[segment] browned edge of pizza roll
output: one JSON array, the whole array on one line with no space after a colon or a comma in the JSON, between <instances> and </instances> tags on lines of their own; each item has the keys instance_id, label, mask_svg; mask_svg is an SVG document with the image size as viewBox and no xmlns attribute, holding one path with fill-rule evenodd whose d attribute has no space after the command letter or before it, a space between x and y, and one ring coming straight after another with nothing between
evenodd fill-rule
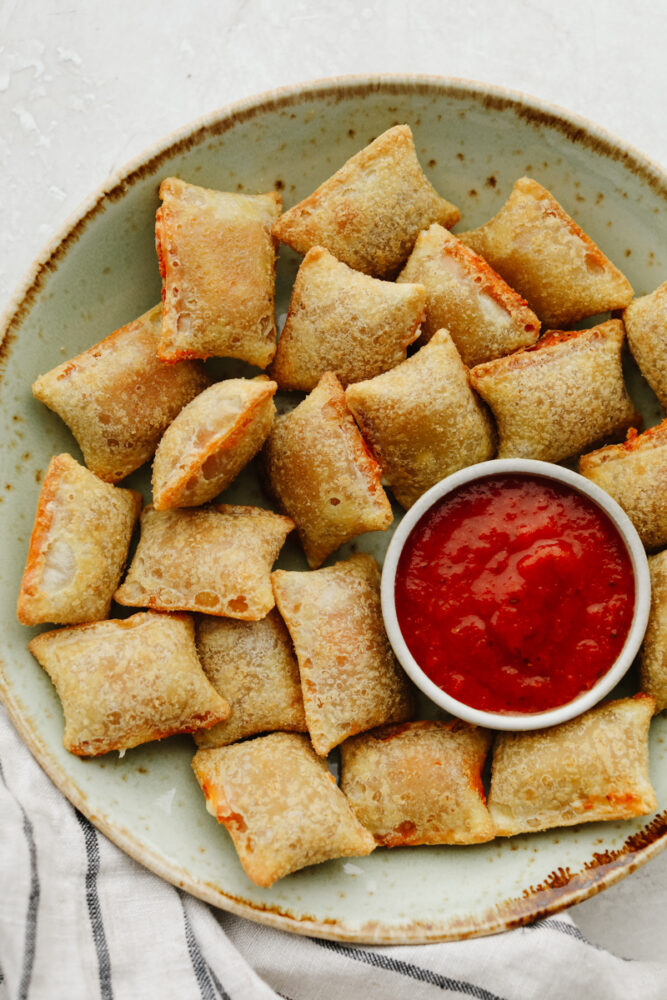
<instances>
[{"instance_id":1,"label":"browned edge of pizza roll","mask_svg":"<svg viewBox=\"0 0 667 1000\"><path fill-rule=\"evenodd\" d=\"M605 439L618 438L631 426L641 424L641 418L634 408L624 384L621 363L621 349L624 337L623 323L618 320L610 320L590 328L571 332L553 331L540 339L535 346L506 357L477 366L470 373L472 385L490 407L496 419L499 433L498 458L521 457L557 462Z\"/></svg>"},{"instance_id":2,"label":"browned edge of pizza roll","mask_svg":"<svg viewBox=\"0 0 667 1000\"><path fill-rule=\"evenodd\" d=\"M408 508L435 483L463 467L491 459L497 450L495 428L486 408L471 387L468 373L448 332L440 329L417 353L395 368L370 380L353 384L346 389L346 400L367 442L380 464L385 482L390 486L400 504Z\"/></svg>"},{"instance_id":3,"label":"browned edge of pizza roll","mask_svg":"<svg viewBox=\"0 0 667 1000\"><path fill-rule=\"evenodd\" d=\"M39 377L33 385L33 395L61 417L68 426L80 447L87 467L104 481L116 483L151 459L164 431L181 409L211 383L200 362L188 361L171 366L160 361L156 353L160 335L161 309L158 305L84 352Z\"/></svg>"},{"instance_id":4,"label":"browned edge of pizza roll","mask_svg":"<svg viewBox=\"0 0 667 1000\"><path fill-rule=\"evenodd\" d=\"M41 489L25 568L18 597L17 614L21 624L33 625L49 622L60 624L78 624L108 617L113 594L118 585L127 557L133 529L141 511L142 499L138 492L109 485L80 465L67 452L51 458Z\"/></svg>"},{"instance_id":5,"label":"browned edge of pizza roll","mask_svg":"<svg viewBox=\"0 0 667 1000\"><path fill-rule=\"evenodd\" d=\"M153 466L153 502L156 510L201 505L211 500L230 485L238 474L259 451L270 431L275 413L273 398L278 386L263 375L253 379L227 379L206 389L181 411L167 429L157 448Z\"/></svg>"},{"instance_id":6,"label":"browned edge of pizza roll","mask_svg":"<svg viewBox=\"0 0 667 1000\"><path fill-rule=\"evenodd\" d=\"M487 809L482 781L482 771L492 737L491 732L454 720L449 722L435 721L419 721L383 727L348 739L341 747L341 787L358 819L372 833L379 844L390 847L424 844L468 844L486 842L494 838L495 832Z\"/></svg>"},{"instance_id":7,"label":"browned edge of pizza roll","mask_svg":"<svg viewBox=\"0 0 667 1000\"><path fill-rule=\"evenodd\" d=\"M160 184L161 206L156 215L156 247L163 284L162 329L158 354L161 359L172 362L186 358L233 357L265 369L274 356L276 336L274 310L276 249L270 231L282 208L282 198L276 191L255 195L224 192L200 187L170 176Z\"/></svg>"},{"instance_id":8,"label":"browned edge of pizza roll","mask_svg":"<svg viewBox=\"0 0 667 1000\"><path fill-rule=\"evenodd\" d=\"M399 722L413 717L414 699L410 683L394 657L385 631L380 602L380 574L376 560L368 554L357 554L330 567L310 572L275 570L272 579L277 605L293 640L299 665L307 725L313 745L318 754L324 755L348 737L387 722Z\"/></svg>"},{"instance_id":9,"label":"browned edge of pizza roll","mask_svg":"<svg viewBox=\"0 0 667 1000\"><path fill-rule=\"evenodd\" d=\"M316 244L325 247L339 260L360 271L379 278L392 276L408 256L420 231L436 221L449 229L461 217L458 209L439 195L424 175L418 160L410 127L404 124L390 128L353 156L307 198L286 211L272 228L275 237L303 254Z\"/></svg>"},{"instance_id":10,"label":"browned edge of pizza roll","mask_svg":"<svg viewBox=\"0 0 667 1000\"><path fill-rule=\"evenodd\" d=\"M646 548L655 549L667 544L667 419L639 435L631 429L625 442L608 446L581 456L579 460L579 472L606 491L628 514Z\"/></svg>"},{"instance_id":11,"label":"browned edge of pizza roll","mask_svg":"<svg viewBox=\"0 0 667 1000\"><path fill-rule=\"evenodd\" d=\"M408 346L417 338L425 310L425 289L419 284L399 284L374 278L354 270L334 257L322 246L309 249L300 267L293 287L288 314L278 343L277 352L269 372L283 389L311 391L325 372L333 372L343 385L378 375L405 360Z\"/></svg>"},{"instance_id":12,"label":"browned edge of pizza roll","mask_svg":"<svg viewBox=\"0 0 667 1000\"><path fill-rule=\"evenodd\" d=\"M339 857L368 855L375 849L375 841L357 820L323 760L316 756L306 736L294 733L275 733L223 748L198 750L193 759L193 770L206 798L206 808L227 829L247 876L258 886L269 887L278 879L303 867Z\"/></svg>"},{"instance_id":13,"label":"browned edge of pizza roll","mask_svg":"<svg viewBox=\"0 0 667 1000\"><path fill-rule=\"evenodd\" d=\"M126 577L113 597L119 604L135 607L146 607L161 611L185 610L248 620L262 619L275 604L270 578L271 569L294 523L288 518L257 507L221 504L206 507L155 511L150 505L142 512L140 540Z\"/></svg>"},{"instance_id":14,"label":"browned edge of pizza roll","mask_svg":"<svg viewBox=\"0 0 667 1000\"><path fill-rule=\"evenodd\" d=\"M458 234L460 239L483 257L506 282L524 297L545 326L555 328L569 325L583 318L622 308L630 303L634 293L628 280L564 210L549 191L533 179L525 177L517 180L507 202L492 219L480 228Z\"/></svg>"},{"instance_id":15,"label":"browned edge of pizza roll","mask_svg":"<svg viewBox=\"0 0 667 1000\"><path fill-rule=\"evenodd\" d=\"M531 732L498 734L494 745L491 784L488 805L497 836L505 836L592 821L626 819L651 813L658 806L648 773L648 732L656 701L647 695L641 695L604 703L561 725Z\"/></svg>"},{"instance_id":16,"label":"browned edge of pizza roll","mask_svg":"<svg viewBox=\"0 0 667 1000\"><path fill-rule=\"evenodd\" d=\"M219 724L196 733L195 738L198 747L207 748L227 745L245 737L273 731L307 731L298 666L289 634L278 612L274 608L265 618L254 622L207 616L200 616L196 622L196 636L197 650L205 673L214 687L230 704L230 717Z\"/></svg>"},{"instance_id":17,"label":"browned edge of pizza roll","mask_svg":"<svg viewBox=\"0 0 667 1000\"><path fill-rule=\"evenodd\" d=\"M623 312L622 317L626 328L628 343L633 356L642 374L655 393L663 410L667 410L667 280L651 293L633 300Z\"/></svg>"},{"instance_id":18,"label":"browned edge of pizza roll","mask_svg":"<svg viewBox=\"0 0 667 1000\"><path fill-rule=\"evenodd\" d=\"M651 583L651 604L648 623L640 655L640 690L656 699L656 712L660 712L667 708L667 549L648 558Z\"/></svg>"},{"instance_id":19,"label":"browned edge of pizza roll","mask_svg":"<svg viewBox=\"0 0 667 1000\"><path fill-rule=\"evenodd\" d=\"M215 690L206 678L196 653L192 618L186 614L166 615L146 611L127 618L67 627L40 634L29 643L30 650L52 679L62 704L65 718L64 747L79 756L95 756L114 750L124 751L143 743L179 733L189 733L222 721L229 716L230 706Z\"/></svg>"},{"instance_id":20,"label":"browned edge of pizza roll","mask_svg":"<svg viewBox=\"0 0 667 1000\"><path fill-rule=\"evenodd\" d=\"M368 450L347 406L343 389L335 376L328 372L320 380L316 388L291 412L276 418L263 451L265 476L268 488L280 507L294 521L310 567L316 568L343 543L366 531L384 530L394 520L391 506L381 484L379 466Z\"/></svg>"},{"instance_id":21,"label":"browned edge of pizza roll","mask_svg":"<svg viewBox=\"0 0 667 1000\"><path fill-rule=\"evenodd\" d=\"M521 296L496 273L485 260L439 224L435 223L419 235L407 263L397 278L397 282L419 282L426 288L426 317L423 323L419 343L424 345L441 327L448 330L466 366L470 367L505 355L534 343L539 337L540 321Z\"/></svg>"}]
</instances>

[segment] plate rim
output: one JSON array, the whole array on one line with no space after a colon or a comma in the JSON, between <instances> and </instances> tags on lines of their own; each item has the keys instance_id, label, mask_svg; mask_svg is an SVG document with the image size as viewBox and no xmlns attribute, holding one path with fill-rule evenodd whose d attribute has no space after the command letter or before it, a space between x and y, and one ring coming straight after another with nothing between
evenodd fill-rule
<instances>
[{"instance_id":1,"label":"plate rim","mask_svg":"<svg viewBox=\"0 0 667 1000\"><path fill-rule=\"evenodd\" d=\"M141 177L155 173L163 159L199 142L207 132L214 136L255 115L311 100L373 92L432 93L463 99L472 97L497 110L512 109L521 117L558 130L617 161L649 183L667 201L667 172L635 147L582 116L518 90L463 78L427 74L355 74L317 79L271 89L227 104L196 118L153 143L112 173L70 214L32 262L0 316L0 364L11 344L13 331L28 316L39 295L42 282L98 213L103 211L107 199L117 200ZM411 920L409 925L388 925L372 920L354 928L339 918L323 920L287 913L279 907L265 906L240 899L194 876L138 840L123 825L94 814L84 792L66 772L25 718L27 714L5 678L0 656L0 696L17 731L43 771L68 800L125 853L169 883L221 909L279 930L338 941L374 944L425 944L495 934L550 916L613 885L667 848L667 810L592 868L569 874L554 872L544 884L530 889L525 896L495 904L482 914L462 916L426 924Z\"/></svg>"}]
</instances>

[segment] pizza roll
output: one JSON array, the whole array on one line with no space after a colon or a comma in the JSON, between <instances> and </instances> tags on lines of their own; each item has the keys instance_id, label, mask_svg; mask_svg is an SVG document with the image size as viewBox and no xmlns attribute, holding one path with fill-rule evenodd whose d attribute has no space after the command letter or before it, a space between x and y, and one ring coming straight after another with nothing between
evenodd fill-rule
<instances>
[{"instance_id":1,"label":"pizza roll","mask_svg":"<svg viewBox=\"0 0 667 1000\"><path fill-rule=\"evenodd\" d=\"M391 276L407 258L420 231L435 221L450 228L461 218L458 209L439 196L425 176L418 161L410 128L406 125L398 125L385 132L350 159L307 198L284 213L273 227L274 237L303 254L316 244L325 247L339 260L360 271L376 277Z\"/></svg>"},{"instance_id":2,"label":"pizza roll","mask_svg":"<svg viewBox=\"0 0 667 1000\"><path fill-rule=\"evenodd\" d=\"M448 332L442 329L413 356L392 370L373 379L351 385L346 391L346 400L364 436L380 463L386 483L390 485L398 501L407 509L428 489L447 475L466 466L492 458L495 451L495 432L487 411L471 389L468 373Z\"/></svg>"},{"instance_id":3,"label":"pizza roll","mask_svg":"<svg viewBox=\"0 0 667 1000\"><path fill-rule=\"evenodd\" d=\"M363 532L384 529L394 520L390 504L382 487L378 464L369 453L346 405L343 389L335 376L328 372L323 376L315 389L291 412L276 419L264 449L264 465L268 487L282 508L294 521L309 564L313 568L318 567L328 555L345 542Z\"/></svg>"},{"instance_id":4,"label":"pizza roll","mask_svg":"<svg viewBox=\"0 0 667 1000\"><path fill-rule=\"evenodd\" d=\"M379 844L390 847L424 844L467 844L485 842L494 838L493 826L486 806L481 774L491 740L491 732L459 722L419 721L401 725L385 727L350 739L341 746L341 787L358 819L372 833Z\"/></svg>"},{"instance_id":5,"label":"pizza roll","mask_svg":"<svg viewBox=\"0 0 667 1000\"><path fill-rule=\"evenodd\" d=\"M380 575L376 560L368 554L357 554L330 567L311 572L275 571L272 576L277 605L293 640L299 665L307 724L313 745L318 754L324 755L348 737L388 722L399 722L410 718L414 707L410 684L394 657L385 632L380 605Z\"/></svg>"},{"instance_id":6,"label":"pizza roll","mask_svg":"<svg viewBox=\"0 0 667 1000\"><path fill-rule=\"evenodd\" d=\"M206 798L206 808L228 831L246 874L257 885L268 888L278 879L303 867L339 857L368 855L375 849L375 841L357 820L323 760L314 753L306 736L293 733L273 733L250 741L223 748L198 750L193 759L193 769Z\"/></svg>"},{"instance_id":7,"label":"pizza roll","mask_svg":"<svg viewBox=\"0 0 667 1000\"><path fill-rule=\"evenodd\" d=\"M653 697L641 695L605 703L562 725L531 732L497 734L494 748L489 807L496 834L505 836L592 821L626 819L647 814L656 809L657 801L648 774L648 732L655 705Z\"/></svg>"},{"instance_id":8,"label":"pizza roll","mask_svg":"<svg viewBox=\"0 0 667 1000\"><path fill-rule=\"evenodd\" d=\"M186 362L173 366L164 365L156 354L160 335L161 309L158 305L136 320L121 328L82 354L60 365L37 379L32 388L35 397L56 412L70 429L81 449L87 467L106 482L118 482L151 458L165 429L183 407L210 384L203 367L197 362Z\"/></svg>"},{"instance_id":9,"label":"pizza roll","mask_svg":"<svg viewBox=\"0 0 667 1000\"><path fill-rule=\"evenodd\" d=\"M546 326L553 327L570 324L582 318L627 306L634 295L627 279L580 228L548 191L534 180L524 177L517 181L507 201L494 218L480 228L459 234L460 239L484 258L507 283L524 297Z\"/></svg>"},{"instance_id":10,"label":"pizza roll","mask_svg":"<svg viewBox=\"0 0 667 1000\"><path fill-rule=\"evenodd\" d=\"M426 316L423 322L419 344L425 343L441 328L447 328L464 362L468 367L497 358L534 343L539 336L540 322L521 297L478 255L442 226L436 223L419 235L411 255L397 279L398 283L419 282L426 288Z\"/></svg>"},{"instance_id":11,"label":"pizza roll","mask_svg":"<svg viewBox=\"0 0 667 1000\"><path fill-rule=\"evenodd\" d=\"M651 583L651 606L648 624L643 643L640 660L640 684L641 690L654 698L656 702L656 713L667 708L667 549L648 558Z\"/></svg>"},{"instance_id":12,"label":"pizza roll","mask_svg":"<svg viewBox=\"0 0 667 1000\"><path fill-rule=\"evenodd\" d=\"M52 679L62 704L65 717L64 747L79 756L94 756L114 750L123 750L177 733L188 733L219 722L229 715L229 705L214 689L204 675L195 650L193 621L188 615L161 615L148 611L127 618L69 627L40 634L29 643L29 649Z\"/></svg>"},{"instance_id":13,"label":"pizza roll","mask_svg":"<svg viewBox=\"0 0 667 1000\"><path fill-rule=\"evenodd\" d=\"M660 424L638 435L631 430L626 442L608 446L582 456L579 461L579 472L610 494L629 516L646 548L655 549L667 544L667 419Z\"/></svg>"},{"instance_id":14,"label":"pizza roll","mask_svg":"<svg viewBox=\"0 0 667 1000\"><path fill-rule=\"evenodd\" d=\"M256 507L219 505L204 508L157 511L149 506L142 512L140 541L125 580L113 597L118 603L164 611L187 610L247 620L262 619L275 605L269 574L287 535L294 526L290 519Z\"/></svg>"},{"instance_id":15,"label":"pizza roll","mask_svg":"<svg viewBox=\"0 0 667 1000\"><path fill-rule=\"evenodd\" d=\"M663 409L667 411L667 281L650 294L633 300L623 313L623 319L626 329L629 346L640 370L655 393Z\"/></svg>"},{"instance_id":16,"label":"pizza roll","mask_svg":"<svg viewBox=\"0 0 667 1000\"><path fill-rule=\"evenodd\" d=\"M51 459L41 490L24 573L18 599L18 620L27 626L46 622L74 624L99 620L108 617L112 598L125 564L132 534L142 503L140 494L135 491L116 487L104 482L65 453Z\"/></svg>"},{"instance_id":17,"label":"pizza roll","mask_svg":"<svg viewBox=\"0 0 667 1000\"><path fill-rule=\"evenodd\" d=\"M382 281L356 271L337 260L321 246L308 251L297 274L286 321L270 372L282 388L308 391L314 388L322 375L328 371L334 372L343 385L379 374L405 360L407 347L416 339L424 313L425 293L423 286Z\"/></svg>"},{"instance_id":18,"label":"pizza roll","mask_svg":"<svg viewBox=\"0 0 667 1000\"><path fill-rule=\"evenodd\" d=\"M204 616L196 624L197 649L204 671L215 689L230 702L231 712L229 719L194 735L198 747L219 747L258 733L282 730L303 732L307 730L298 668L289 634L280 616L274 609L263 620L250 622Z\"/></svg>"},{"instance_id":19,"label":"pizza roll","mask_svg":"<svg viewBox=\"0 0 667 1000\"><path fill-rule=\"evenodd\" d=\"M574 454L606 437L619 437L632 424L638 424L641 419L634 409L623 382L621 356L624 331L621 321L610 320L592 328L570 332L554 331L541 338L536 345L509 356L475 367L470 373L472 385L489 405L497 421L499 436L498 458L517 457L557 462Z\"/></svg>"},{"instance_id":20,"label":"pizza roll","mask_svg":"<svg viewBox=\"0 0 667 1000\"><path fill-rule=\"evenodd\" d=\"M282 197L274 192L255 196L209 190L170 176L160 186L161 205L156 218L156 246L163 286L162 334L158 354L165 361L216 356L239 358L264 369L274 356L276 335L274 312L275 271L275 247L270 231L282 208Z\"/></svg>"},{"instance_id":21,"label":"pizza roll","mask_svg":"<svg viewBox=\"0 0 667 1000\"><path fill-rule=\"evenodd\" d=\"M262 375L255 379L229 379L216 384L205 390L183 409L166 431L156 451L153 468L153 497L155 510L177 507L199 506L212 499L225 489L260 449L272 426L275 410L273 398L278 385Z\"/></svg>"}]
</instances>

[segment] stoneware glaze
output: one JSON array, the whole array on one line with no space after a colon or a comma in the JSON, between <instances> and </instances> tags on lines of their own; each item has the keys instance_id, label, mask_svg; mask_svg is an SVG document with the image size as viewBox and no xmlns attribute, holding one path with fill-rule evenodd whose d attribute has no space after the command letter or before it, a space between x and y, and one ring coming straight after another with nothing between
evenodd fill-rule
<instances>
[{"instance_id":1,"label":"stoneware glaze","mask_svg":"<svg viewBox=\"0 0 667 1000\"><path fill-rule=\"evenodd\" d=\"M305 196L356 151L394 123L410 123L423 167L439 192L462 209L460 229L476 227L498 211L518 177L528 173L546 186L628 276L637 294L652 291L667 275L667 179L636 152L574 116L524 97L479 84L428 77L376 77L321 81L266 94L201 119L145 154L91 197L65 232L42 255L6 313L1 357L0 412L3 436L1 507L4 524L0 577L2 620L0 694L25 742L61 791L123 850L166 879L218 907L285 930L343 940L382 943L431 942L497 932L553 912L611 885L662 849L667 842L667 719L657 716L651 729L651 774L660 804L656 815L629 822L585 825L463 848L431 847L377 851L367 858L330 862L286 877L269 890L255 887L244 875L226 833L208 813L190 767L194 747L190 737L178 737L90 761L72 757L62 747L62 713L51 682L25 648L34 631L16 623L15 606L41 481L51 455L65 449L80 458L75 442L59 419L31 397L30 385L37 376L88 347L159 301L160 284L154 246L154 220L159 180L173 173L202 186L253 193L279 188L288 206ZM223 495L226 501L267 504L252 467ZM660 408L631 365L627 367L630 389L649 426L660 418ZM282 250L278 272L277 314L285 313L298 258ZM360 537L336 556L361 548L382 558L392 532ZM289 543L279 565L306 568L296 543ZM214 375L257 374L237 363L216 362ZM149 494L149 473L145 468L125 481Z\"/></svg>"}]
</instances>

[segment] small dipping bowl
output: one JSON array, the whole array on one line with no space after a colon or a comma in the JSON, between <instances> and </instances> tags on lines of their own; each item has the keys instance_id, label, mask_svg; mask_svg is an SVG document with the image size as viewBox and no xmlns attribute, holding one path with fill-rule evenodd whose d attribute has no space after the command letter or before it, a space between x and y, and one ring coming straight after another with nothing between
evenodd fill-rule
<instances>
[{"instance_id":1,"label":"small dipping bowl","mask_svg":"<svg viewBox=\"0 0 667 1000\"><path fill-rule=\"evenodd\" d=\"M385 557L381 589L383 615L388 636L398 660L417 687L434 703L452 715L471 723L491 729L511 731L531 730L560 724L588 710L608 694L619 682L633 662L645 633L650 607L650 579L646 553L635 528L621 507L599 487L577 473L550 463L524 459L499 459L471 466L451 475L428 490L406 513L393 536ZM452 696L431 680L413 656L402 634L396 610L395 590L398 565L405 543L424 515L443 498L465 485L492 478L505 476L524 476L546 480L569 488L592 501L609 519L623 542L631 563L635 591L634 610L628 634L618 656L590 688L566 703L546 710L531 712L497 712L474 708Z\"/></svg>"}]
</instances>

